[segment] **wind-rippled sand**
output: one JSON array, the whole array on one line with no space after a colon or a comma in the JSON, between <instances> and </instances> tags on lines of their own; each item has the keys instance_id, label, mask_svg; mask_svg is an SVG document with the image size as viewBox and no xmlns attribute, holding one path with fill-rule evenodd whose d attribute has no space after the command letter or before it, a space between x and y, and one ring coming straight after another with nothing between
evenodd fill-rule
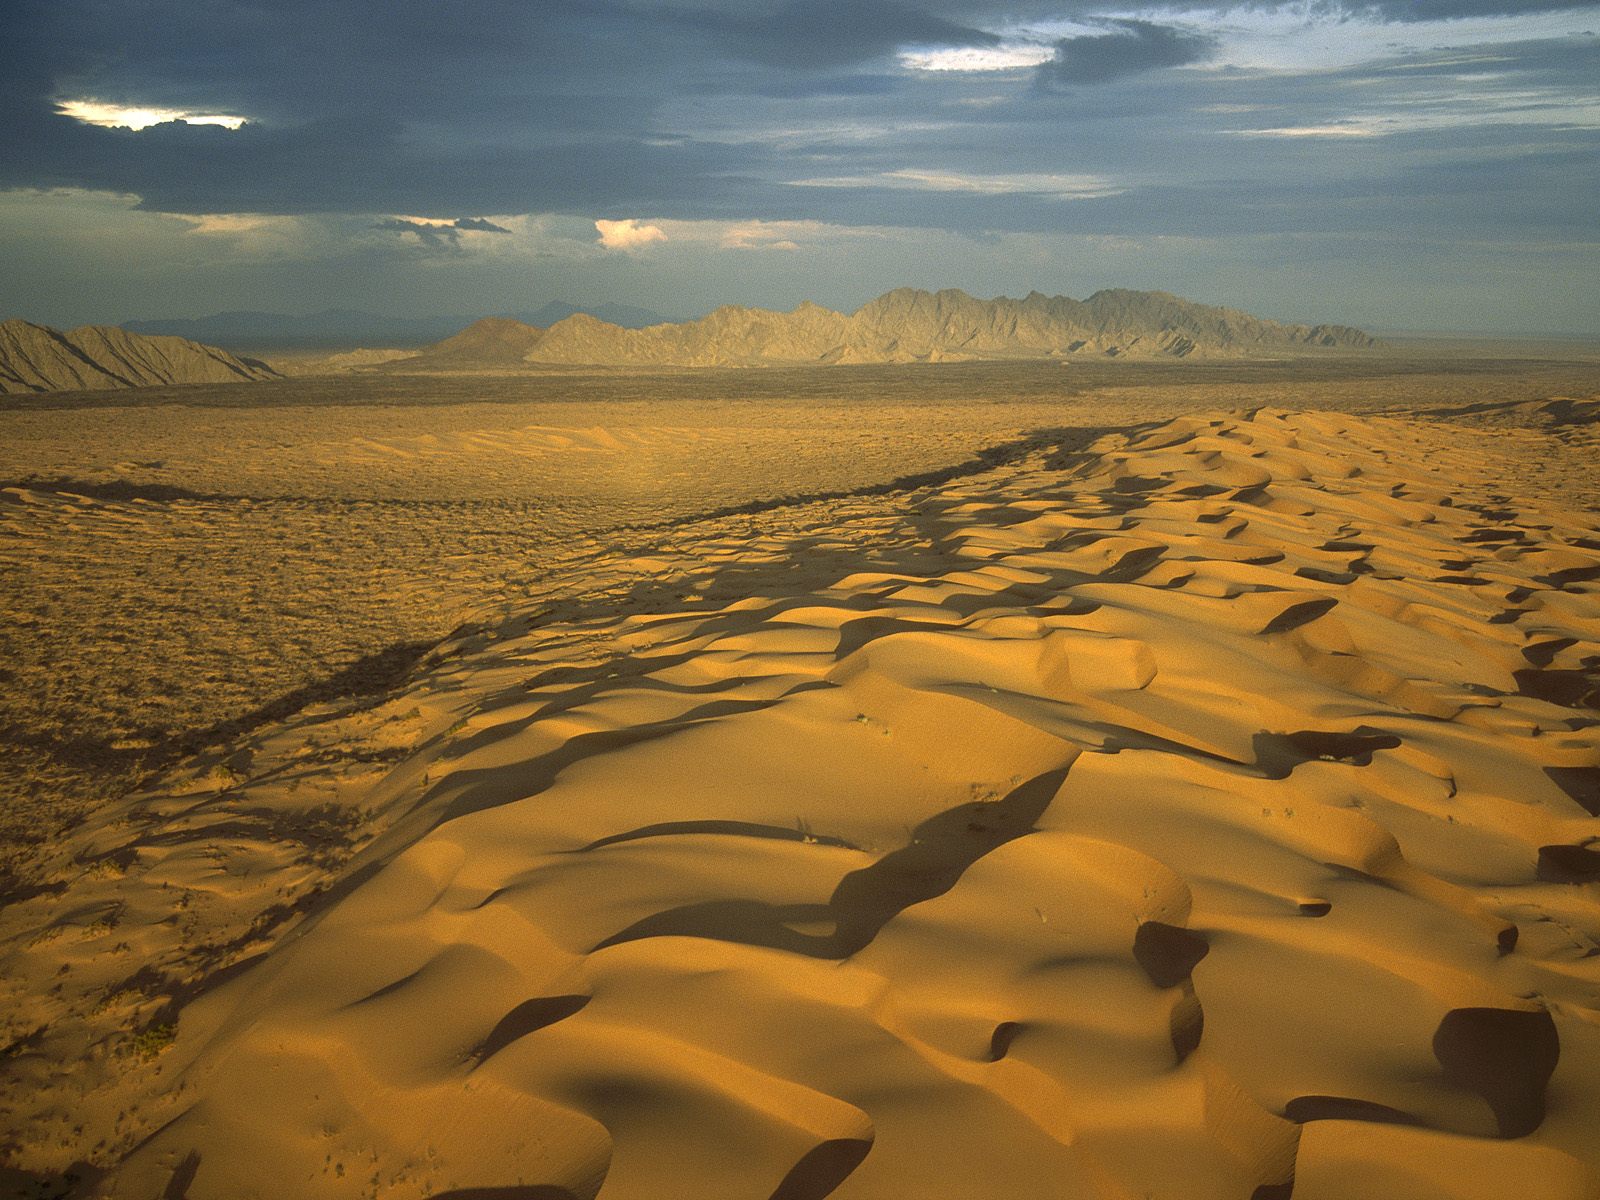
<instances>
[{"instance_id":1,"label":"wind-rippled sand","mask_svg":"<svg viewBox=\"0 0 1600 1200\"><path fill-rule=\"evenodd\" d=\"M1526 410L1506 433L1472 433L1447 422L1272 410L1179 417L1106 434L1060 432L992 468L888 496L846 496L667 527L630 552L585 543L511 608L456 632L381 700L329 700L205 755L92 817L42 857L47 889L0 912L12 1157L39 1176L71 1170L113 1196L569 1198L1241 1197L1580 1200L1600 1181L1600 516L1505 483L1519 447L1594 423L1594 404Z\"/></svg>"},{"instance_id":2,"label":"wind-rippled sand","mask_svg":"<svg viewBox=\"0 0 1600 1200\"><path fill-rule=\"evenodd\" d=\"M387 687L428 647L477 610L518 601L570 556L615 543L617 526L655 523L777 496L851 489L962 462L1057 415L1037 405L1001 410L981 405L938 413L906 405L874 407L868 416L795 404L738 405L722 401L676 407L633 403L234 407L160 405L0 412L0 895L8 877L28 879L35 847L93 804L117 795L154 768L314 700Z\"/></svg>"},{"instance_id":3,"label":"wind-rippled sand","mask_svg":"<svg viewBox=\"0 0 1600 1200\"><path fill-rule=\"evenodd\" d=\"M1027 363L651 374L560 373L523 377L318 377L240 387L195 387L9 398L0 413L0 897L36 883L35 855L69 822L175 760L320 700L387 689L435 642L475 612L514 603L602 545L620 554L649 541L619 529L788 496L847 491L1008 453L1039 430L1116 426L1208 407L1271 404L1349 409L1490 408L1453 419L1484 425L1511 402L1594 390L1593 362L1377 359L1318 363L1074 364ZM1507 488L1593 501L1596 481L1583 454L1544 455L1551 431L1514 413L1491 450Z\"/></svg>"}]
</instances>

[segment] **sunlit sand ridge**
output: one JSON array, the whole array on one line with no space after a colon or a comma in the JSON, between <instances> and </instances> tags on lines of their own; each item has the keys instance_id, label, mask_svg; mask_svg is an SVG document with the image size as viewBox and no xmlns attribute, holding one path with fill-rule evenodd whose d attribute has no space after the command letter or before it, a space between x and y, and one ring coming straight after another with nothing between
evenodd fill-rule
<instances>
[{"instance_id":1,"label":"sunlit sand ridge","mask_svg":"<svg viewBox=\"0 0 1600 1200\"><path fill-rule=\"evenodd\" d=\"M1600 535L1594 516L1499 496L1439 429L1403 420L1265 411L1179 419L1072 445L900 496L847 498L683 525L647 559L595 555L580 579L438 646L405 688L374 707L315 707L96 816L58 852L83 865L77 879L2 912L7 1103L36 1169L121 1161L98 1185L110 1196L645 1198L1240 1197L1578 1200L1600 1189L1600 844Z\"/></svg>"},{"instance_id":2,"label":"sunlit sand ridge","mask_svg":"<svg viewBox=\"0 0 1600 1200\"><path fill-rule=\"evenodd\" d=\"M650 541L650 534L617 530L770 500L773 495L844 491L947 468L1020 442L1026 430L1082 418L1059 403L943 406L861 401L860 387L832 407L763 395L737 373L725 373L706 388L743 399L697 399L686 405L625 401L590 380L589 402L533 402L514 387L480 387L478 402L393 405L405 389L347 384L329 404L229 403L253 389L227 386L182 393L199 402L0 411L0 882L0 905L15 889L44 882L40 858L63 824L128 791L157 768L334 694L385 691L431 646L478 610L525 602L558 575L588 575L597 547ZM1172 415L1182 398L1137 413Z\"/></svg>"}]
</instances>

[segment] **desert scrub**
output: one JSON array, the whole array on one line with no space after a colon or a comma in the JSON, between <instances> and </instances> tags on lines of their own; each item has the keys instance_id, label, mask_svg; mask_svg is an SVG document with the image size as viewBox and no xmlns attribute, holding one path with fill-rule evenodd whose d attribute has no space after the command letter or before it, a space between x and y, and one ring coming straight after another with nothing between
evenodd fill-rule
<instances>
[{"instance_id":1,"label":"desert scrub","mask_svg":"<svg viewBox=\"0 0 1600 1200\"><path fill-rule=\"evenodd\" d=\"M87 876L94 879L111 879L124 877L130 864L124 857L117 855L108 855L100 858L93 859L84 864L84 871Z\"/></svg>"},{"instance_id":2,"label":"desert scrub","mask_svg":"<svg viewBox=\"0 0 1600 1200\"><path fill-rule=\"evenodd\" d=\"M236 785L244 780L244 775L227 763L218 763L211 768L203 778L209 784L219 790L225 790Z\"/></svg>"},{"instance_id":3,"label":"desert scrub","mask_svg":"<svg viewBox=\"0 0 1600 1200\"><path fill-rule=\"evenodd\" d=\"M197 772L179 780L172 785L172 795L188 795L210 791L225 791L244 781L245 776L227 763L217 763L206 770Z\"/></svg>"},{"instance_id":4,"label":"desert scrub","mask_svg":"<svg viewBox=\"0 0 1600 1200\"><path fill-rule=\"evenodd\" d=\"M80 937L87 939L103 936L109 933L119 925L123 914L123 907L120 903L101 911L95 920L83 926L79 931Z\"/></svg>"},{"instance_id":5,"label":"desert scrub","mask_svg":"<svg viewBox=\"0 0 1600 1200\"><path fill-rule=\"evenodd\" d=\"M127 1045L127 1051L129 1055L146 1062L154 1060L169 1047L175 1039L176 1032L175 1025L159 1023L147 1027L130 1036Z\"/></svg>"},{"instance_id":6,"label":"desert scrub","mask_svg":"<svg viewBox=\"0 0 1600 1200\"><path fill-rule=\"evenodd\" d=\"M91 1015L100 1015L115 1009L138 1005L147 998L135 989L121 988L108 991L100 1000L91 1011Z\"/></svg>"}]
</instances>

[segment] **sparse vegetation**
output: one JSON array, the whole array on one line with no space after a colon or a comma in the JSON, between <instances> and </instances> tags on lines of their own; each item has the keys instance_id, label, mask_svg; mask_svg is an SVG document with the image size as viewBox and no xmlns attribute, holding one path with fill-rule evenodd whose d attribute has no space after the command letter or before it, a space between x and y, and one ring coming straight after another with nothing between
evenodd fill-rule
<instances>
[{"instance_id":1,"label":"sparse vegetation","mask_svg":"<svg viewBox=\"0 0 1600 1200\"><path fill-rule=\"evenodd\" d=\"M61 1053L64 1061L73 1047L74 1031L58 1019L80 1021L88 1012L99 1043L83 1061L124 1067L128 1093L150 1086L141 1096L146 1102L163 1088L176 1088L179 1073L164 1064L135 1072L133 1064L155 1062L175 1043L175 1027L159 1018L170 1016L167 996L185 996L191 983L212 978L253 955L273 948L279 930L313 909L310 899L326 886L335 897L350 877L339 870L356 848L376 836L392 840L394 824L386 824L397 810L418 814L418 828L426 826L429 806L440 811L453 796L423 798L420 804L414 791L419 774L425 784L452 791L471 774L451 772L465 746L476 746L504 734L509 740L529 729L529 722L543 723L529 739L541 756L548 755L547 732L558 746L560 738L582 737L591 728L606 729L605 720L577 721L592 703L593 711L608 719L614 714L626 726L633 712L662 710L661 728L670 728L674 687L685 686L684 711L695 726L720 721L770 720L758 711L770 702L786 706L777 715L804 733L808 718L827 714L817 722L828 741L792 751L805 757L798 772L790 770L785 777L799 779L793 794L774 787L770 777L761 777L759 804L743 810L735 802L745 792L744 784L728 786L713 797L712 814L727 825L708 824L710 830L756 826L759 834L780 840L744 844L731 840L667 836L688 831L637 829L625 848L610 848L562 860L592 871L656 860L691 850L713 866L733 852L756 864L756 874L772 854L772 862L798 874L814 870L817 878L801 888L801 880L778 879L781 890L794 894L771 909L788 931L755 927L760 955L747 955L753 961L803 938L799 945L826 957L851 939L862 924L858 909L870 914L885 898L892 899L898 890L949 872L953 889L990 890L1003 901L1003 912L1021 919L1022 933L1032 942L1029 962L1038 952L1069 952L1079 914L1096 912L1092 905L1078 906L1076 893L1091 886L1073 866L1073 855L1088 855L1093 838L1078 836L1070 803L1062 803L1057 819L1039 822L1039 829L1053 835L1017 844L985 858L970 876L957 872L964 855L971 858L1017 837L1030 827L1015 816L1018 807L1008 798L1026 776L1014 775L1005 783L1004 776L1017 767L1005 724L993 713L973 710L972 730L959 717L949 722L949 731L929 730L916 707L905 706L900 698L882 699L887 694L866 685L858 689L846 685L831 692L772 701L774 695L787 696L789 663L767 657L763 638L809 670L820 664L825 672L827 651L839 644L841 655L877 637L893 635L903 625L915 625L915 612L885 619L881 614L914 605L938 606L935 599L918 599L916 590L875 584L840 588L820 603L844 602L837 644L833 637L783 629L783 615L731 607L726 613L685 614L672 605L674 595L697 596L669 567L657 569L646 556L638 563L613 561L635 550L633 532L616 532L614 544L585 551L603 555L603 569L614 576L595 572L594 564L574 560L567 575L551 567L541 550L525 553L520 575L508 568L493 584L471 579L463 587L481 601L496 588L541 589L538 621L529 620L529 633L506 635L529 638L505 651L504 660L516 665L503 671L494 650L481 643L495 634L491 630L471 635L461 654L479 657L466 663L463 658L447 658L422 669L433 671L427 716L409 687L386 692L365 706L344 700L272 711L268 705L255 717L261 735L241 743L235 733L189 744L185 778L199 781L191 796L168 785L175 775L163 778L148 794L127 805L109 808L109 817L97 826L92 820L81 840L67 840L49 865L68 892L60 900L48 892L54 877L14 911L25 913L12 928L18 941L33 933L41 946L66 931L67 943L26 959L23 965L33 973L38 1011L17 1016L31 1022L48 1013L52 1021L47 1051ZM715 531L715 551L724 565L715 594L760 602L779 588L816 586L816 579L843 580L851 572L893 575L895 565L921 571L929 556L948 555L934 571L943 571L950 560L947 551L930 542L928 523L909 520L903 510L921 500L904 501L899 495L882 504L882 524L863 501L872 533L861 536L862 545L841 532L836 541L803 544L803 551L776 562L760 557L765 549L744 557L737 545L729 548L735 536L754 544L761 533L750 531ZM342 614L320 600L309 601L304 626L281 594L256 601L247 619L267 622L241 636L244 649L230 648L242 658L246 652L282 651L290 645L301 664L326 662L326 650L334 639L369 635L381 625L384 605L411 605L403 620L421 620L413 591L408 603L374 594L351 602L351 626L338 626ZM1320 802L1301 796L1296 789L1306 776L1344 774L1346 768L1304 772L1281 791L1260 787L1232 770L1223 783L1239 785L1231 792L1220 791L1215 808L1240 838L1292 836L1308 846L1319 830L1300 827L1318 813ZM288 560L309 572L285 586L303 601L300 592L335 587L354 569L330 559L314 561L327 537L349 532L355 519L309 505L304 523L294 534L300 541ZM139 686L192 678L204 704L235 702L247 689L227 684L206 654L220 655L226 628L205 629L205 621L196 617L197 637L216 635L210 649L174 659L172 675L160 674L168 668L164 661ZM1033 609L1036 602L1055 605L1022 583L988 601L973 589L964 599L958 586L951 584L951 607L937 616L942 627L952 610L975 617L953 634L983 639L982 604ZM94 1138L105 1133L103 1117L90 1104L72 1120L83 1120L87 1131L71 1152L86 1153L97 1144L109 1158L117 1146L131 1144L168 1111L160 1103L145 1108L138 1119L128 1118L126 1136L119 1116L116 1137L127 1142ZM465 573L484 571L490 559L499 569L515 558L501 543L510 538L509 523L497 527L483 527L454 546L452 562L473 564ZM624 814L628 828L648 822L685 824L698 807L695 789L718 784L719 763L695 764L675 806L633 822L631 812ZM368 564L409 548L420 555L418 530L382 530L375 524L361 531L368 540L350 552ZM706 681L694 672L706 662L693 661L697 645L683 630L702 625L705 643L722 642L728 653L712 653L716 669L729 669L736 678L726 695L713 670ZM559 775L571 766L564 755L549 756L526 772L532 781L508 775L515 780L503 793L508 797L528 794L553 770ZM964 919L963 896L959 890L950 903L940 903L913 914L903 925L915 935L918 923ZM820 775L838 747L841 753L861 754L862 769L814 784L803 777L813 763ZM1093 822L1114 826L1117 808L1097 797L1095 772L1110 760L1086 759ZM875 835L889 851L876 866L848 860L857 850L842 835ZM573 848L604 831L599 819L611 819L609 804L602 804L574 825L568 841ZM260 584L248 563L229 564L234 572L217 591L252 597ZM454 527L459 534L472 520L481 522L484 510L464 503L453 518L439 517L429 535L442 537ZM436 552L431 565L389 563L391 589L417 586L408 572L414 568L422 578L446 559ZM660 551L660 562L685 560L696 553L704 527L671 536L682 543ZM364 1151L357 1153L354 1140L337 1148L348 1168L347 1190L358 1188L366 1178ZM199 547L204 541L180 514L138 514L168 520L169 526L148 538L183 537ZM1029 701L1025 674L1010 667L996 674L1017 688L1005 707L1016 709L1026 721ZM766 530L815 526L805 525L823 505L812 505L804 514L762 512ZM423 521L426 507L363 502L378 517ZM546 805L554 820L568 781L584 782L581 768L524 811ZM1159 893L1163 907L1154 915L1176 921L1180 903L1166 890L1144 882L1146 900ZM671 743L626 751L646 765L671 759ZM506 680L517 678L525 663L543 668L530 678L531 690L540 694L517 703L523 695ZM1139 883L1137 868L1107 858L1107 874L1119 878L1118 888ZM858 656L869 673L908 662L891 653L875 660L876 648ZM988 704L993 688L956 686L943 694ZM1139 807L1159 811L1165 802L1158 789L1129 790ZM857 516L856 501L827 501L836 511L826 519L841 524ZM612 740L606 736L577 743L582 755L611 754ZM687 669L673 675L672 653L647 661L665 647L677 646L690 657ZM1151 1046L1164 1047L1170 1039L1165 1013L1155 1013ZM857 723L887 738L891 734L883 718L896 715L892 746L844 727ZM1125 671L1108 649L1104 677L1097 680L1111 689ZM74 1110L62 1101L62 1089L35 1104L35 1113ZM451 735L472 726L475 735L453 745L437 739L435 732L448 723ZM255 515L242 509L217 519L218 527L243 526ZM1092 689L1096 681L1092 655L1071 684ZM940 670L937 650L910 665L912 674ZM666 612L683 625L674 633L672 625L652 631L651 619ZM1140 765L1141 753L1135 752L1110 764L1116 770L1132 770ZM1026 638L1005 644L1019 664L1031 649ZM403 763L380 789L370 786L373 775L388 771L390 763ZM1291 825L1275 820L1251 821L1254 805L1266 800L1265 818L1293 818ZM214 570L208 550L196 549L199 560L185 570ZM137 845L139 858L104 854L108 847ZM880 790L873 780L873 770L902 773ZM902 847L892 829L902 826L907 844L921 847L915 854L901 854ZM794 838L771 826L784 824L782 811L792 811ZM669 540L658 528L636 534L640 542ZM849 883L830 901L844 868L854 867ZM127 917L121 919L108 900L128 898ZM1380 817L1389 805L1403 802L1386 796L1372 801ZM34 667L22 666L7 687L27 685L24 677ZM1018 887L1006 890L1004 871L1018 868ZM132 878L110 887L105 882L132 867ZM428 749L415 753L411 742L429 734ZM329 959L336 975L344 968L336 947ZM627 777L647 787L650 776L646 769ZM1124 915L1125 907L1119 889L1110 911ZM121 581L111 572L93 586L108 587ZM320 1108L306 1112L313 1127L324 1118ZM932 454L935 429L917 453ZM429 460L424 456L408 464L408 469L424 470ZM1137 492L1118 492L1129 506L1139 502ZM921 634L897 642L916 651ZM1005 997L1005 1005L1026 1008L1025 998ZM1071 593L1074 578L1054 589L1059 596ZM874 707L875 716L849 712L852 706ZM936 803L941 814L949 814L930 822L928 807ZM460 822L451 833L471 825L492 825L493 821ZM471 869L487 878L500 864ZM306 923L313 935L338 923L319 926L315 921ZM1056 992L1062 1003L1073 1002L1072 989ZM1130 705L1126 720L1137 723L1138 705ZM202 1031L186 1030L186 1050ZM365 1009L380 1016L391 1000ZM83 753L87 764L103 747L91 747ZM1228 965L1220 953L1205 970ZM204 1078L192 1081L201 1094L211 1085ZM214 609L201 614L216 623L224 618ZM250 688L270 676L262 667L263 674L251 676ZM413 488L420 485L409 475L397 487ZM54 1116L29 1115L26 1120L55 1122ZM130 649L119 659L124 665L136 662ZM76 700L92 711L82 686ZM17 1075L36 1065L31 1062L16 1063ZM765 909L748 906L761 924ZM738 752L730 756L735 770L743 765ZM165 634L176 636L172 622L161 627ZM1182 587L1159 594L1170 601ZM1106 795L1115 798L1112 786L1101 780ZM518 743L508 740L505 745L514 757ZM1473 813L1463 808L1462 823L1473 820ZM651 679L650 672L664 663L670 665ZM624 624L616 620L624 612L635 618ZM752 676L760 676L756 687L745 690ZM670 752L662 760L651 757L664 748ZM797 564L805 568L801 578L791 573ZM956 448L959 439L947 438L943 445ZM721 926L708 929L714 936L727 932ZM682 809L690 809L682 823L675 820ZM292 624L305 640L293 641ZM980 641L966 649L990 649ZM1003 420L1018 419L1009 407ZM1127 517L1132 508L1118 509L1119 517ZM387 1044L381 1030L373 1042ZM1040 696L1040 708L1055 701ZM905 744L905 754L887 753ZM1017 536L1031 535L1025 523ZM1338 793L1330 793L1333 803L1342 803ZM486 673L494 682L479 686ZM600 577L605 587L589 588ZM363 482L382 477L380 469ZM961 739L983 735L963 746ZM972 482L971 487L988 486L987 481ZM487 774L495 765L479 763ZM162 703L188 703L180 697ZM117 754L144 752L121 748ZM1297 808L1285 807L1291 795ZM996 1011L997 1016L1027 1016ZM421 587L424 597L438 594ZM480 794L492 798L493 786ZM127 955L123 960L111 959L114 953ZM308 536L306 528L314 528L318 536ZM249 777L249 791L239 787ZM1140 909L1144 920L1156 918ZM519 420L527 420L526 410L519 412Z\"/></svg>"},{"instance_id":2,"label":"sparse vegetation","mask_svg":"<svg viewBox=\"0 0 1600 1200\"><path fill-rule=\"evenodd\" d=\"M133 1057L146 1062L151 1061L158 1057L170 1047L176 1036L176 1026L159 1022L146 1027L130 1036L127 1042L127 1052Z\"/></svg>"}]
</instances>

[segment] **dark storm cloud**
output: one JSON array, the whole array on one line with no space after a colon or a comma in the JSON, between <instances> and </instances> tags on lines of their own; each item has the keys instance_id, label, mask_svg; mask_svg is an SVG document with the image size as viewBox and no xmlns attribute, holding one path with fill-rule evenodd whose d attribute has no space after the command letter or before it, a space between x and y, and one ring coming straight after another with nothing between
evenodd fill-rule
<instances>
[{"instance_id":1,"label":"dark storm cloud","mask_svg":"<svg viewBox=\"0 0 1600 1200\"><path fill-rule=\"evenodd\" d=\"M1247 136L1249 130L1332 125L1355 116L1429 113L1435 93L1461 90L1453 54L1420 55L1284 81L1252 73L1142 73L1205 48L1164 26L1125 20L1104 34L1073 40L1049 68L1096 86L1019 92L1013 102L937 108L928 99L980 97L994 85L984 78L903 78L869 69L872 91L814 91L804 105L787 104L783 84L849 79L832 68L807 75L775 69L753 78L736 65L737 101L720 100L708 56L655 80L656 99L597 120L549 93L574 85L573 73L556 71L526 82L552 101L539 118L491 119L495 106L481 97L514 90L501 75L461 76L479 103L431 114L415 96L389 111L353 103L322 116L260 121L236 130L172 123L137 131L89 127L54 114L48 100L19 108L0 144L0 186L75 186L138 194L147 208L179 213L412 213L448 221L465 212L825 221L963 230L1206 235L1262 230L1450 227L1482 234L1491 221L1518 235L1557 236L1591 228L1587 134L1559 134L1577 153L1530 172L1517 165L1533 151L1516 118L1545 92L1578 90L1600 72L1600 40L1530 42L1494 47L1491 70L1504 79L1506 124L1344 139ZM1099 175L1120 186L1118 195L1071 201L1035 194L872 186L871 177L908 168L999 176L1021 172ZM657 122L655 102L721 103L759 132L741 140L684 133ZM777 141L758 135L762 124L810 120L819 132ZM354 94L391 67L357 60L340 86ZM192 97L193 109L253 112L220 90ZM782 181L811 175L863 178L857 187L792 187ZM464 228L409 230L427 245L444 246ZM1428 159L1449 165L1435 189L1415 182ZM871 122L893 135L860 139L847 131ZM132 91L124 98L173 104L183 98ZM1470 203L1476 176L1490 203ZM320 58L301 72L338 73Z\"/></svg>"},{"instance_id":2,"label":"dark storm cloud","mask_svg":"<svg viewBox=\"0 0 1600 1200\"><path fill-rule=\"evenodd\" d=\"M138 194L147 208L176 213L408 212L431 216L467 209L481 212L584 211L602 207L676 205L696 195L714 176L733 173L763 156L740 148L690 142L662 145L641 137L612 136L533 146L420 144L400 122L376 118L328 120L288 127L247 124L238 131L173 123L138 131L93 128L54 115L35 115L15 123L8 139L0 139L0 187L72 186ZM540 136L573 136L570 130L550 130Z\"/></svg>"},{"instance_id":3,"label":"dark storm cloud","mask_svg":"<svg viewBox=\"0 0 1600 1200\"><path fill-rule=\"evenodd\" d=\"M178 212L410 211L439 216L461 207L500 212L643 204L660 208L766 164L764 150L701 143L658 122L660 107L679 98L736 96L873 97L904 87L904 81L850 69L913 41L991 44L995 36L891 0L807 0L727 11L575 0L471 0L446 6L422 0L299 0L270 5L152 0L141 4L20 1L0 45L0 104L8 135L0 141L0 186L77 186L138 193L149 207ZM237 132L175 124L138 131L85 127L54 112L62 97L245 116L251 123Z\"/></svg>"},{"instance_id":4,"label":"dark storm cloud","mask_svg":"<svg viewBox=\"0 0 1600 1200\"><path fill-rule=\"evenodd\" d=\"M1594 7L1593 0L1313 0L1311 8L1326 13L1375 16L1396 21L1443 20L1480 16L1511 16ZM1058 18L1124 13L1138 5L1108 4L1094 0L924 0L916 5L921 10L955 22L987 28L1000 21L1038 21ZM1242 5L1224 4L1209 0L1171 0L1147 6L1165 13L1208 12L1239 7L1265 11L1282 6L1279 0L1252 0ZM735 10L745 6L745 0L726 0L726 7Z\"/></svg>"},{"instance_id":5,"label":"dark storm cloud","mask_svg":"<svg viewBox=\"0 0 1600 1200\"><path fill-rule=\"evenodd\" d=\"M891 143L850 149L848 175L858 183L830 189L824 205L832 220L954 228L1126 235L1235 236L1258 232L1378 230L1422 236L1593 241L1600 232L1591 198L1600 188L1600 133L1573 100L1600 92L1600 39L1501 44L1484 61L1452 51L1314 71L1286 84L1277 73L1221 72L1126 76L1085 88L1030 93L1026 103L976 107L961 128L909 128ZM891 174L908 165L999 177L1011 172L1086 174L1105 179L1117 195L1069 200L1028 192L1026 178L1008 194L911 190ZM822 141L794 146L797 157L828 153ZM1494 75L1492 85L1470 81L1479 71Z\"/></svg>"},{"instance_id":6,"label":"dark storm cloud","mask_svg":"<svg viewBox=\"0 0 1600 1200\"><path fill-rule=\"evenodd\" d=\"M888 96L903 88L903 80L893 75L852 72L835 74L791 73L750 84L749 90L752 95L790 100L819 99L830 97L857 97Z\"/></svg>"},{"instance_id":7,"label":"dark storm cloud","mask_svg":"<svg viewBox=\"0 0 1600 1200\"><path fill-rule=\"evenodd\" d=\"M390 218L374 223L373 229L413 235L428 249L454 249L459 247L462 231L470 231L509 234L511 230L482 218L461 218L445 223L437 223L399 218Z\"/></svg>"},{"instance_id":8,"label":"dark storm cloud","mask_svg":"<svg viewBox=\"0 0 1600 1200\"><path fill-rule=\"evenodd\" d=\"M737 91L801 72L822 75L875 60L906 44L993 44L996 35L893 0L792 0L772 5L742 3L730 9L610 0L361 0L290 0L265 6L237 0L147 0L143 3L20 0L0 55L32 70L16 84L36 100L61 91L193 109L237 108L274 122L363 114L465 122L478 129L520 122L581 132L647 116L651 105L665 96L709 88Z\"/></svg>"},{"instance_id":9,"label":"dark storm cloud","mask_svg":"<svg viewBox=\"0 0 1600 1200\"><path fill-rule=\"evenodd\" d=\"M425 246L431 249L447 249L456 247L459 243L460 232L451 226L436 226L429 223L393 218L377 222L372 227L377 230L414 235Z\"/></svg>"},{"instance_id":10,"label":"dark storm cloud","mask_svg":"<svg viewBox=\"0 0 1600 1200\"><path fill-rule=\"evenodd\" d=\"M443 6L430 0L288 0L268 5L222 0L196 5L183 0L148 0L144 4L23 1L8 22L7 56L33 68L23 82L37 102L60 92L199 110L235 109L274 123L371 115L491 124L534 119L568 128L602 125L637 109L637 96L655 94L666 79L707 56L693 51L703 34L661 13L593 0L467 0Z\"/></svg>"},{"instance_id":11,"label":"dark storm cloud","mask_svg":"<svg viewBox=\"0 0 1600 1200\"><path fill-rule=\"evenodd\" d=\"M1078 85L1103 83L1120 77L1165 67L1181 66L1204 61L1216 48L1216 37L1133 19L1107 20L1108 32L1063 39L1056 44L1054 58L1038 67L1040 82L1048 87L1069 87Z\"/></svg>"},{"instance_id":12,"label":"dark storm cloud","mask_svg":"<svg viewBox=\"0 0 1600 1200\"><path fill-rule=\"evenodd\" d=\"M1488 241L1592 242L1598 230L1590 197L1600 191L1600 132L1567 133L1557 146L1531 151L1484 137L1468 155L1451 132L1422 132L1396 136L1404 151L1396 163L1395 147L1379 148L1353 142L1332 146L1296 141L1287 146L1240 142L1232 177L1145 185L1115 195L1064 201L1037 194L931 196L888 187L853 189L830 199L831 208L846 222L1082 235L1145 236L1155 230L1165 237L1212 238L1304 233L1455 238ZM1499 162L1486 172L1485 159Z\"/></svg>"},{"instance_id":13,"label":"dark storm cloud","mask_svg":"<svg viewBox=\"0 0 1600 1200\"><path fill-rule=\"evenodd\" d=\"M1442 240L1594 242L1600 39L1578 36L1480 46L1482 25L1463 24L1458 46L1406 53L1379 46L1411 36L1416 21L1568 10L1562 0L1380 0L1373 4L1328 0L1303 42L1337 46L1347 25L1376 61L1263 71L1227 67L1237 29L1276 19L1268 44L1292 27L1301 5L1229 5L1228 28L1199 0L1160 4L1160 20L1135 19L1138 7L1072 0L412 0L9 0L0 45L0 188L76 188L137 195L144 209L167 213L349 214L328 226L358 231L359 253L418 262L494 230L480 214L559 214L586 238L593 218L783 220L959 232L1201 237L1379 234ZM1041 68L973 74L908 70L896 55L909 50L1005 51L1026 22L1069 19L1086 32L1056 41ZM63 98L248 118L239 131L173 122L137 131L86 126L55 112ZM685 245L675 239L636 258L641 270ZM474 250L511 249L521 236L476 239ZM631 270L636 260L612 254L598 270ZM1053 178L1105 181L1075 193ZM457 254L444 267L490 256Z\"/></svg>"},{"instance_id":14,"label":"dark storm cloud","mask_svg":"<svg viewBox=\"0 0 1600 1200\"><path fill-rule=\"evenodd\" d=\"M893 0L789 0L773 10L746 15L701 15L695 20L734 53L763 64L793 71L843 66L870 61L909 44L956 45L992 45L999 40L995 34L951 21Z\"/></svg>"}]
</instances>

